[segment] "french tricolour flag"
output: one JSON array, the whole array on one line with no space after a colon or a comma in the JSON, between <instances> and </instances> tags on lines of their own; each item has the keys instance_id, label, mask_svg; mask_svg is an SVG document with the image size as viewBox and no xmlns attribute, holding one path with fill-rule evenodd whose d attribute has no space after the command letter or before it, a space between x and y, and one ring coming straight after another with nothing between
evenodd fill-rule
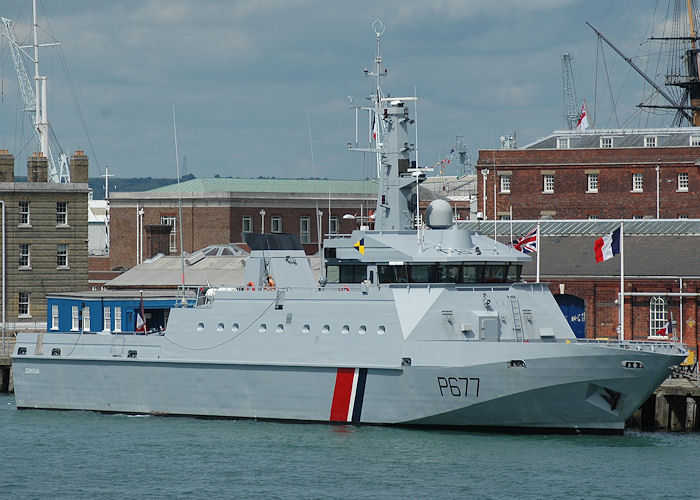
<instances>
[{"instance_id":1,"label":"french tricolour flag","mask_svg":"<svg viewBox=\"0 0 700 500\"><path fill-rule=\"evenodd\" d=\"M594 244L595 255L597 263L610 259L615 255L620 253L620 229L619 227L611 233L596 240Z\"/></svg>"}]
</instances>

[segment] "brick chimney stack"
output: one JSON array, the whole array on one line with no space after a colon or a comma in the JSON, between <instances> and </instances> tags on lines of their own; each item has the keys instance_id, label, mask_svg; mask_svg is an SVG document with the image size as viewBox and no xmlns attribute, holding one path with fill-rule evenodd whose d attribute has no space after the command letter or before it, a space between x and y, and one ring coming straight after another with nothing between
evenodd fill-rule
<instances>
[{"instance_id":1,"label":"brick chimney stack","mask_svg":"<svg viewBox=\"0 0 700 500\"><path fill-rule=\"evenodd\" d=\"M88 174L88 158L82 150L76 150L70 159L70 183L89 183Z\"/></svg>"},{"instance_id":2,"label":"brick chimney stack","mask_svg":"<svg viewBox=\"0 0 700 500\"><path fill-rule=\"evenodd\" d=\"M29 158L27 163L28 173L27 177L29 182L48 182L48 159L40 152L34 152L32 156Z\"/></svg>"},{"instance_id":3,"label":"brick chimney stack","mask_svg":"<svg viewBox=\"0 0 700 500\"><path fill-rule=\"evenodd\" d=\"M8 149L0 149L0 182L14 182L14 159L13 155L9 153Z\"/></svg>"}]
</instances>

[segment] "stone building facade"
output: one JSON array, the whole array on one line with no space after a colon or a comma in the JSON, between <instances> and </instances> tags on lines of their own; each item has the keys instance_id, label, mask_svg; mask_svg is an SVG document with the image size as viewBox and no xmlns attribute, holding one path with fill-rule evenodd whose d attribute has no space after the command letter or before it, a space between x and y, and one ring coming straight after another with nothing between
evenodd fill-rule
<instances>
[{"instance_id":1,"label":"stone building facade","mask_svg":"<svg viewBox=\"0 0 700 500\"><path fill-rule=\"evenodd\" d=\"M536 219L544 216L555 219L676 218L700 218L700 131L696 128L668 129L560 131L519 149L480 150L477 166L477 182L478 210L488 219L508 218L512 206L514 219Z\"/></svg>"},{"instance_id":2,"label":"stone building facade","mask_svg":"<svg viewBox=\"0 0 700 500\"><path fill-rule=\"evenodd\" d=\"M46 294L75 290L85 290L88 285L88 226L87 222L88 192L88 158L79 150L70 158L71 183L47 183L48 161L38 152L29 158L27 165L28 182L14 182L14 157L6 150L0 150L0 197L3 214L3 261L5 285L3 304L5 311L5 330L7 335L25 328L46 328Z\"/></svg>"}]
</instances>

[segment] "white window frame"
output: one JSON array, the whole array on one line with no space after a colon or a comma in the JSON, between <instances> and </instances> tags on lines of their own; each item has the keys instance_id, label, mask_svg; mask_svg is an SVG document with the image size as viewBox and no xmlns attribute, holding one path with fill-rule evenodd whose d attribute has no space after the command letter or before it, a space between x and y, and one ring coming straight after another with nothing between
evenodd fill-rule
<instances>
[{"instance_id":1,"label":"white window frame","mask_svg":"<svg viewBox=\"0 0 700 500\"><path fill-rule=\"evenodd\" d=\"M58 330L59 328L59 310L58 305L54 304L51 307L51 330Z\"/></svg>"},{"instance_id":2,"label":"white window frame","mask_svg":"<svg viewBox=\"0 0 700 500\"><path fill-rule=\"evenodd\" d=\"M338 234L340 229L339 218L338 216L331 216L329 220L329 234Z\"/></svg>"},{"instance_id":3,"label":"white window frame","mask_svg":"<svg viewBox=\"0 0 700 500\"><path fill-rule=\"evenodd\" d=\"M307 216L300 216L300 230L299 234L301 243L311 243L311 217Z\"/></svg>"},{"instance_id":4,"label":"white window frame","mask_svg":"<svg viewBox=\"0 0 700 500\"><path fill-rule=\"evenodd\" d=\"M114 309L114 332L121 332L122 330L122 311L121 306L115 306Z\"/></svg>"},{"instance_id":5,"label":"white window frame","mask_svg":"<svg viewBox=\"0 0 700 500\"><path fill-rule=\"evenodd\" d=\"M177 253L177 238L178 240L177 231L177 217L173 215L161 215L160 220L161 224L169 225L172 227L171 231L169 235L169 253Z\"/></svg>"},{"instance_id":6,"label":"white window frame","mask_svg":"<svg viewBox=\"0 0 700 500\"><path fill-rule=\"evenodd\" d=\"M600 148L613 148L614 140L613 142L613 137L601 137L600 140L599 144Z\"/></svg>"},{"instance_id":7,"label":"white window frame","mask_svg":"<svg viewBox=\"0 0 700 500\"><path fill-rule=\"evenodd\" d=\"M657 136L645 136L644 139L644 147L654 148L657 147Z\"/></svg>"},{"instance_id":8,"label":"white window frame","mask_svg":"<svg viewBox=\"0 0 700 500\"><path fill-rule=\"evenodd\" d=\"M557 137L556 141L556 145L557 149L569 149L570 147L570 138L568 137Z\"/></svg>"},{"instance_id":9,"label":"white window frame","mask_svg":"<svg viewBox=\"0 0 700 500\"><path fill-rule=\"evenodd\" d=\"M687 192L689 189L689 174L686 172L679 172L677 175L677 192Z\"/></svg>"},{"instance_id":10,"label":"white window frame","mask_svg":"<svg viewBox=\"0 0 700 500\"><path fill-rule=\"evenodd\" d=\"M19 221L19 225L24 226L31 226L30 211L30 201L18 201Z\"/></svg>"},{"instance_id":11,"label":"white window frame","mask_svg":"<svg viewBox=\"0 0 700 500\"><path fill-rule=\"evenodd\" d=\"M689 138L689 144L691 147L695 147L700 146L700 136L695 135L691 135Z\"/></svg>"},{"instance_id":12,"label":"white window frame","mask_svg":"<svg viewBox=\"0 0 700 500\"><path fill-rule=\"evenodd\" d=\"M253 218L252 216L243 216L241 226L242 232L252 232L254 231Z\"/></svg>"},{"instance_id":13,"label":"white window frame","mask_svg":"<svg viewBox=\"0 0 700 500\"><path fill-rule=\"evenodd\" d=\"M632 176L632 192L639 193L643 192L643 174L641 173L633 173Z\"/></svg>"},{"instance_id":14,"label":"white window frame","mask_svg":"<svg viewBox=\"0 0 700 500\"><path fill-rule=\"evenodd\" d=\"M543 174L543 193L554 193L554 174Z\"/></svg>"},{"instance_id":15,"label":"white window frame","mask_svg":"<svg viewBox=\"0 0 700 500\"><path fill-rule=\"evenodd\" d=\"M587 219L588 218L590 220L596 220L598 219L598 215L588 215Z\"/></svg>"},{"instance_id":16,"label":"white window frame","mask_svg":"<svg viewBox=\"0 0 700 500\"><path fill-rule=\"evenodd\" d=\"M282 233L282 217L280 216L271 216L271 233Z\"/></svg>"},{"instance_id":17,"label":"white window frame","mask_svg":"<svg viewBox=\"0 0 700 500\"><path fill-rule=\"evenodd\" d=\"M69 245L66 243L58 243L57 246L57 268L64 269L69 267L68 252Z\"/></svg>"},{"instance_id":18,"label":"white window frame","mask_svg":"<svg viewBox=\"0 0 700 500\"><path fill-rule=\"evenodd\" d=\"M27 243L19 243L19 268L26 269L31 269L31 244Z\"/></svg>"},{"instance_id":19,"label":"white window frame","mask_svg":"<svg viewBox=\"0 0 700 500\"><path fill-rule=\"evenodd\" d=\"M30 300L30 292L18 292L18 317L24 318L31 317Z\"/></svg>"},{"instance_id":20,"label":"white window frame","mask_svg":"<svg viewBox=\"0 0 700 500\"><path fill-rule=\"evenodd\" d=\"M64 201L59 201L56 205L57 226L68 226L68 202Z\"/></svg>"},{"instance_id":21,"label":"white window frame","mask_svg":"<svg viewBox=\"0 0 700 500\"><path fill-rule=\"evenodd\" d=\"M599 174L597 173L591 173L587 174L587 193L596 193L598 192L598 188L599 182L598 184Z\"/></svg>"},{"instance_id":22,"label":"white window frame","mask_svg":"<svg viewBox=\"0 0 700 500\"><path fill-rule=\"evenodd\" d=\"M71 311L71 331L78 331L79 329L79 309L77 305L73 305Z\"/></svg>"},{"instance_id":23,"label":"white window frame","mask_svg":"<svg viewBox=\"0 0 700 500\"><path fill-rule=\"evenodd\" d=\"M505 175L500 175L500 193L503 193L507 194L511 192L511 176L507 174L503 174Z\"/></svg>"},{"instance_id":24,"label":"white window frame","mask_svg":"<svg viewBox=\"0 0 700 500\"><path fill-rule=\"evenodd\" d=\"M649 304L650 317L649 322L649 329L650 335L655 335L658 330L662 328L666 324L668 315L668 306L666 300L662 297L658 296L656 297L651 297Z\"/></svg>"},{"instance_id":25,"label":"white window frame","mask_svg":"<svg viewBox=\"0 0 700 500\"><path fill-rule=\"evenodd\" d=\"M689 218L688 214L679 214L677 218L680 219L687 219Z\"/></svg>"},{"instance_id":26,"label":"white window frame","mask_svg":"<svg viewBox=\"0 0 700 500\"><path fill-rule=\"evenodd\" d=\"M104 307L103 308L103 331L108 332L112 331L111 330L111 307L107 306L106 306Z\"/></svg>"},{"instance_id":27,"label":"white window frame","mask_svg":"<svg viewBox=\"0 0 700 500\"><path fill-rule=\"evenodd\" d=\"M86 305L83 309L82 311L83 321L83 332L87 332L91 331L91 327L90 310L89 306Z\"/></svg>"}]
</instances>

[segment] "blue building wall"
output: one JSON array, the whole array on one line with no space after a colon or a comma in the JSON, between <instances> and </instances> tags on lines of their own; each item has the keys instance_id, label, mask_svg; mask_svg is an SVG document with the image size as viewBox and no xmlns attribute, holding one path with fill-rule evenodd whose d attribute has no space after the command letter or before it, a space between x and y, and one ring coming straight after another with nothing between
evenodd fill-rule
<instances>
[{"instance_id":1,"label":"blue building wall","mask_svg":"<svg viewBox=\"0 0 700 500\"><path fill-rule=\"evenodd\" d=\"M89 332L104 332L104 309L109 307L109 332L115 332L115 314L116 308L121 308L121 332L135 332L136 316L140 303L140 298L118 298L106 296L102 297L92 295L80 297L55 297L47 296L47 327L49 331L58 332L74 332L82 329L83 315L84 308L89 308L90 324ZM149 298L143 297L148 329L158 328L165 325L167 311L176 306L178 300L174 298ZM73 307L77 307L80 325L78 329L73 329ZM58 308L58 323L57 328L54 327L53 318L54 306ZM194 305L194 300L189 299L189 306Z\"/></svg>"}]
</instances>

